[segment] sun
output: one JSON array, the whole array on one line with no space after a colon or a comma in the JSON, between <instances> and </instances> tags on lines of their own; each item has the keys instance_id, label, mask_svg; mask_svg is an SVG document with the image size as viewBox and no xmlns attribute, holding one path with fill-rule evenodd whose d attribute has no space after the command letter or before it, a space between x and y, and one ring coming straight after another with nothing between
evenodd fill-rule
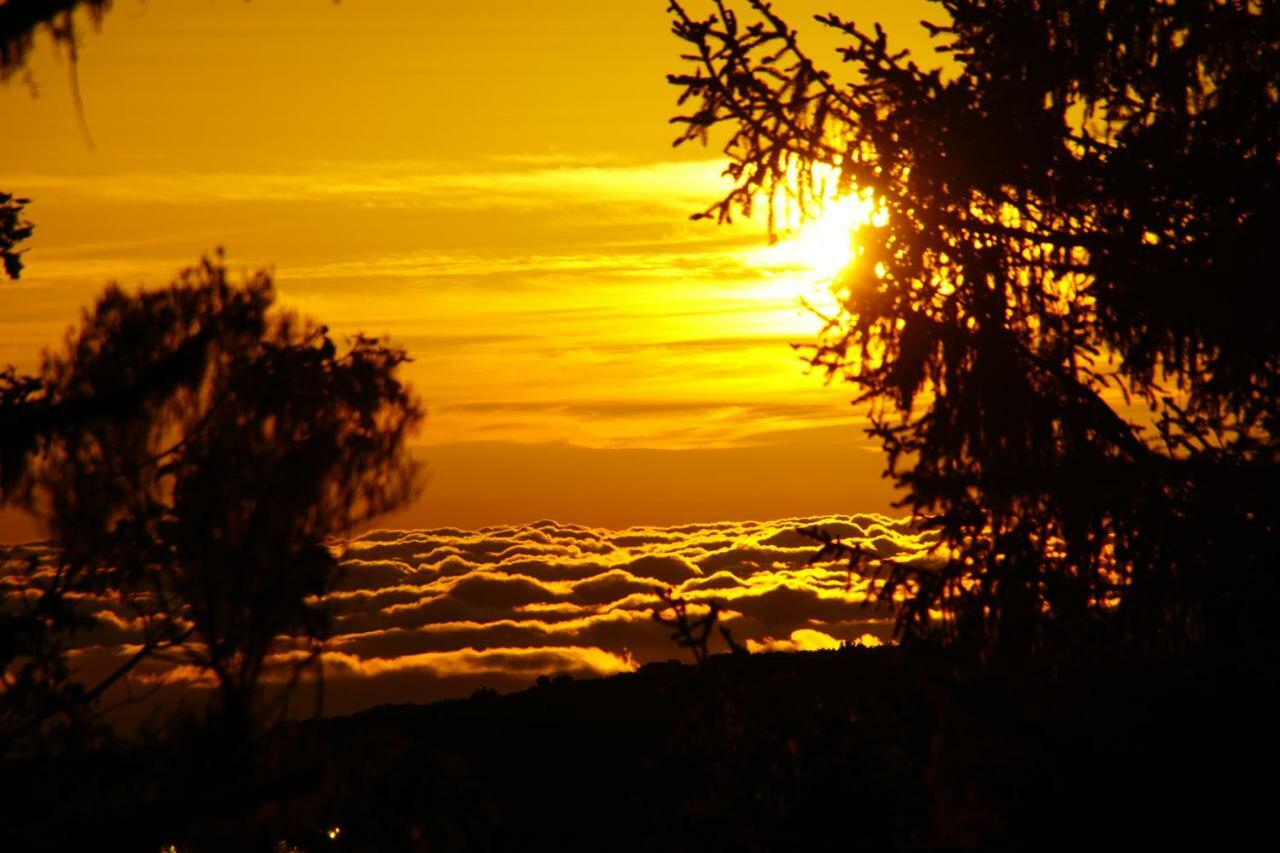
<instances>
[{"instance_id":1,"label":"sun","mask_svg":"<svg viewBox=\"0 0 1280 853\"><path fill-rule=\"evenodd\" d=\"M871 211L871 202L861 197L852 195L826 200L818 216L801 223L772 247L775 256L805 270L818 282L831 282L853 259L856 247L855 239L858 229L867 222Z\"/></svg>"},{"instance_id":2,"label":"sun","mask_svg":"<svg viewBox=\"0 0 1280 853\"><path fill-rule=\"evenodd\" d=\"M832 195L821 202L818 213L794 217L775 242L752 252L751 263L767 277L766 289L770 298L781 299L797 306L806 306L827 315L838 309L839 276L856 259L858 230L873 219L874 203L867 194L855 193L840 196Z\"/></svg>"}]
</instances>

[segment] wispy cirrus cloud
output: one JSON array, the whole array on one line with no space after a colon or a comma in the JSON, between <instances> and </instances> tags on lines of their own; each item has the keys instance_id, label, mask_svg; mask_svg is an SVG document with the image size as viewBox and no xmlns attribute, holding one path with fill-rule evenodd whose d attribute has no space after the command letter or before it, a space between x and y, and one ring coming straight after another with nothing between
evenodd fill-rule
<instances>
[{"instance_id":1,"label":"wispy cirrus cloud","mask_svg":"<svg viewBox=\"0 0 1280 853\"><path fill-rule=\"evenodd\" d=\"M126 203L165 204L270 202L287 203L337 201L368 205L414 205L469 209L562 207L568 204L624 204L663 209L697 209L726 189L721 160L670 161L630 163L564 158L557 160L508 158L491 164L496 168L458 168L450 164L415 161L397 161L366 163L316 161L277 171L125 171L94 175L31 173L10 175L8 183L34 195L55 192L62 197Z\"/></svg>"},{"instance_id":2,"label":"wispy cirrus cloud","mask_svg":"<svg viewBox=\"0 0 1280 853\"><path fill-rule=\"evenodd\" d=\"M422 440L433 445L475 441L567 442L581 447L738 447L770 432L849 422L845 395L808 378L788 343L812 337L821 321L801 311L793 273L758 253L765 241L759 225L725 230L686 217L724 190L718 160L629 162L617 158L536 155L451 163L401 160L370 163L313 161L265 171L21 175L18 184L68 221L49 225L63 239L34 245L23 295L30 309L0 344L0 360L29 370L106 281L158 286L215 242L273 261L282 303L325 321L339 337L359 331L388 335L414 358L403 371L432 409ZM129 222L155 219L152 238L139 240L133 227L113 244L109 229L83 229L84 222ZM773 405L786 399L810 402L787 413ZM413 211L366 209L370 205L411 205ZM709 404L697 411L680 405L694 399ZM578 403L611 407L587 413ZM475 404L502 403L482 412Z\"/></svg>"}]
</instances>

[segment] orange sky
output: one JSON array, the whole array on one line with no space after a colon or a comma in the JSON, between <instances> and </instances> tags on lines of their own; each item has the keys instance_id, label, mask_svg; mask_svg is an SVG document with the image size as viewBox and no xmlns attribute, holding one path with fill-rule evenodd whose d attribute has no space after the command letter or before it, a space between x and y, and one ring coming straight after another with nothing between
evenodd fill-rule
<instances>
[{"instance_id":1,"label":"orange sky","mask_svg":"<svg viewBox=\"0 0 1280 853\"><path fill-rule=\"evenodd\" d=\"M77 70L92 147L78 124L66 60L41 40L29 74L0 89L0 189L33 198L27 214L37 225L22 281L0 286L0 361L30 370L108 280L157 285L219 243L236 266L273 265L283 301L345 332L387 333L411 352L409 376L430 410L417 450L435 473L422 499L396 523L471 527L541 518L608 526L887 510L891 492L878 476L883 464L847 402L852 391L807 375L787 342L805 340L817 326L796 303L841 246L818 229L770 249L758 224L727 228L688 220L720 187L717 149L671 148L675 92L663 75L680 69L678 41L670 34L662 0L432 0L240 2L233 0L117 0L97 34L84 29ZM925 50L924 32L913 23L932 11L924 2L878 2L858 6L917 52ZM796 23L827 5L789 0L774 5ZM832 45L805 27L819 56Z\"/></svg>"}]
</instances>

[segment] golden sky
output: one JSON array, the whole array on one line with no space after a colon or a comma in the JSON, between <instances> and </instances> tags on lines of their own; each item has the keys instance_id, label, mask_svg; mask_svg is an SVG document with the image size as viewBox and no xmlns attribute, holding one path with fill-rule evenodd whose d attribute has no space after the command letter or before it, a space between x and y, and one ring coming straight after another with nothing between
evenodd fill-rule
<instances>
[{"instance_id":1,"label":"golden sky","mask_svg":"<svg viewBox=\"0 0 1280 853\"><path fill-rule=\"evenodd\" d=\"M34 51L29 75L0 88L0 189L34 199L27 212L37 226L22 281L0 286L0 361L31 370L108 280L157 286L212 247L223 244L233 267L272 266L283 303L329 324L338 333L388 334L414 357L408 375L430 411L417 449L434 473L421 501L393 521L408 525L483 526L541 519L614 526L888 510L891 493L879 477L883 459L861 432L848 387L824 386L787 346L812 336L817 322L797 302L847 249L844 229L820 222L769 248L759 222L727 228L687 219L722 188L717 148L671 148L676 92L664 75L682 69L662 0L347 0L339 5L319 0L117 0L98 33L84 25L76 73L84 107L82 129L71 90L69 63L45 40ZM924 56L927 3L884 1L854 9ZM774 5L797 24L827 5L787 0ZM836 63L829 41L806 26L815 53Z\"/></svg>"}]
</instances>

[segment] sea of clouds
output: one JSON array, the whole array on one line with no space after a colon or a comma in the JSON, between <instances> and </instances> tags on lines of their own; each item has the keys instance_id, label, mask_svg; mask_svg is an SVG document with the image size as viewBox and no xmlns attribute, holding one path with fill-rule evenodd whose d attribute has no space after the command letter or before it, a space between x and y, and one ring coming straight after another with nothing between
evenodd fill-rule
<instances>
[{"instance_id":1,"label":"sea of clouds","mask_svg":"<svg viewBox=\"0 0 1280 853\"><path fill-rule=\"evenodd\" d=\"M647 662L689 657L672 639L672 629L652 618L665 590L699 606L719 602L722 622L746 650L809 650L889 641L893 614L867 602L871 580L850 571L845 561L814 561L820 545L806 530L818 528L879 560L932 562L935 537L907 520L866 513L857 515L607 529L548 521L479 529L375 530L344 543L341 575L327 599L333 613L332 634L323 656L326 713L345 713L387 702L425 701L467 695L480 686L507 691L529 686L541 675L601 676L633 670ZM104 598L82 600L81 607L96 617L96 626L78 636L71 660L86 682L112 670L139 649L140 628L122 603ZM124 688L140 694L208 696L209 675L181 661L156 659L138 668ZM284 678L285 663L299 654L282 639L273 678ZM711 651L725 651L723 639L714 637Z\"/></svg>"}]
</instances>

